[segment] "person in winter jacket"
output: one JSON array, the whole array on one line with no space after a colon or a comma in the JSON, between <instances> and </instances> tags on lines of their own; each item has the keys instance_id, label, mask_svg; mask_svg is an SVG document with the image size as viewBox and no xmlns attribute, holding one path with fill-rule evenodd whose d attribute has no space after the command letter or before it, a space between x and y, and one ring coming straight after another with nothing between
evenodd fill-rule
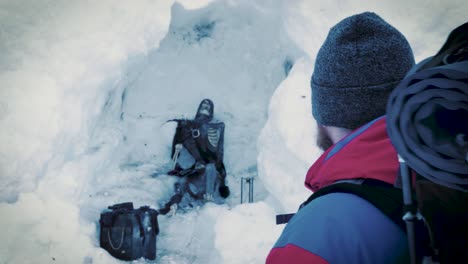
<instances>
[{"instance_id":1,"label":"person in winter jacket","mask_svg":"<svg viewBox=\"0 0 468 264\"><path fill-rule=\"evenodd\" d=\"M325 151L311 167L306 175L305 186L315 194L339 184L348 184L359 189L369 185L393 186L398 174L398 165L397 154L386 133L385 112L388 96L414 64L413 52L408 42L400 32L374 13L367 12L347 17L331 28L325 41L318 53L311 79L312 113L318 125L317 145ZM406 263L408 259L408 245L404 230L372 204L359 196L348 192L330 192L315 198L303 206L299 210L289 222L266 259L266 264L287 263L356 263L362 264L389 263Z\"/></svg>"},{"instance_id":2,"label":"person in winter jacket","mask_svg":"<svg viewBox=\"0 0 468 264\"><path fill-rule=\"evenodd\" d=\"M224 133L225 123L214 120L214 103L209 99L203 99L200 104L193 120L175 120L178 124L173 140L171 156L175 162L174 169L168 172L169 175L178 176L182 178L175 184L175 194L159 211L162 215L167 213L176 206L183 207L191 206L198 201L216 201L218 197L225 198L229 197L230 191L225 181L226 177L226 171L223 163L224 147Z\"/></svg>"}]
</instances>

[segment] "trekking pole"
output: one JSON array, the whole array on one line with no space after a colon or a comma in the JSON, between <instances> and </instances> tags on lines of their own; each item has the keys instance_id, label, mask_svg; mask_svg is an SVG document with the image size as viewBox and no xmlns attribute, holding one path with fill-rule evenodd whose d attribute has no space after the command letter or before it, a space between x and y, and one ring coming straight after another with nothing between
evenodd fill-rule
<instances>
[{"instance_id":1,"label":"trekking pole","mask_svg":"<svg viewBox=\"0 0 468 264\"><path fill-rule=\"evenodd\" d=\"M243 201L243 195L244 183L244 179L245 178L241 177L241 198L240 196L241 200L240 202L242 205Z\"/></svg>"},{"instance_id":2,"label":"trekking pole","mask_svg":"<svg viewBox=\"0 0 468 264\"><path fill-rule=\"evenodd\" d=\"M244 182L248 184L248 194L247 192L248 198L248 203L253 203L253 184L254 178L252 177L242 177L241 180L241 204L243 203L244 189Z\"/></svg>"},{"instance_id":3,"label":"trekking pole","mask_svg":"<svg viewBox=\"0 0 468 264\"><path fill-rule=\"evenodd\" d=\"M411 264L416 264L417 262L416 246L415 235L415 221L417 220L417 216L415 206L412 195L412 184L410 172L410 169L407 165L405 160L398 154L398 160L400 165L400 169L402 182L403 195L403 199L405 207L405 212L403 218L406 224L407 233L408 239L408 243L410 252Z\"/></svg>"},{"instance_id":4,"label":"trekking pole","mask_svg":"<svg viewBox=\"0 0 468 264\"><path fill-rule=\"evenodd\" d=\"M254 179L255 178L251 177L249 179L249 203L253 203L253 191L254 183Z\"/></svg>"}]
</instances>

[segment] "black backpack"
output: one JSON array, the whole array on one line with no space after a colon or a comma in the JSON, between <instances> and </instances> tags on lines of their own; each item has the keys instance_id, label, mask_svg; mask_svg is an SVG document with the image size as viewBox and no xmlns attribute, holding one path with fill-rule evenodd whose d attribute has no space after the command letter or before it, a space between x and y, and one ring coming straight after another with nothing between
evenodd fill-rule
<instances>
[{"instance_id":1,"label":"black backpack","mask_svg":"<svg viewBox=\"0 0 468 264\"><path fill-rule=\"evenodd\" d=\"M423 61L411 69L405 78L391 94L387 107L387 132L399 156L402 192L405 213L403 218L406 224L412 263L458 263L466 261L468 249L468 52L468 23L465 23L451 32L446 42L436 55ZM415 227L421 223L426 228L427 237L420 235Z\"/></svg>"},{"instance_id":2,"label":"black backpack","mask_svg":"<svg viewBox=\"0 0 468 264\"><path fill-rule=\"evenodd\" d=\"M142 257L153 261L156 257L156 237L159 232L159 228L157 218L157 211L146 206L143 206L138 209L133 209L133 203L129 202L109 206L107 210L103 211L100 216L100 246L105 249L113 256L122 260L134 260Z\"/></svg>"}]
</instances>

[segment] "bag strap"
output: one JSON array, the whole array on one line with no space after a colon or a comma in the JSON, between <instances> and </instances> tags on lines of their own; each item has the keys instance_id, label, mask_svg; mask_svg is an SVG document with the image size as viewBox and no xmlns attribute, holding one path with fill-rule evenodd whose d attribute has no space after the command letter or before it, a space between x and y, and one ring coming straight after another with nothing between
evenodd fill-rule
<instances>
[{"instance_id":1,"label":"bag strap","mask_svg":"<svg viewBox=\"0 0 468 264\"><path fill-rule=\"evenodd\" d=\"M110 245L113 250L119 250L123 244L124 237L125 233L125 228L122 228L122 232L120 241L118 246L116 248L113 244L112 239L110 233L110 229L112 228L108 228L107 231L107 237Z\"/></svg>"}]
</instances>

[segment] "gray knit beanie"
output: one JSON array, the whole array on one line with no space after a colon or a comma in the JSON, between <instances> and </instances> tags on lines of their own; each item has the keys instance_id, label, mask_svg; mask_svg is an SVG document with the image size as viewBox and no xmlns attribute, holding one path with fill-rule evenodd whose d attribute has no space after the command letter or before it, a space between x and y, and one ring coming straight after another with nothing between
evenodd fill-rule
<instances>
[{"instance_id":1,"label":"gray knit beanie","mask_svg":"<svg viewBox=\"0 0 468 264\"><path fill-rule=\"evenodd\" d=\"M385 114L386 106L389 94L404 77L407 72L414 64L414 58L412 50L406 39L400 32L374 13L366 12L345 19L332 27L316 58L314 71L311 79L312 101L312 113L317 122L322 125L353 129L357 128L374 119Z\"/></svg>"}]
</instances>

